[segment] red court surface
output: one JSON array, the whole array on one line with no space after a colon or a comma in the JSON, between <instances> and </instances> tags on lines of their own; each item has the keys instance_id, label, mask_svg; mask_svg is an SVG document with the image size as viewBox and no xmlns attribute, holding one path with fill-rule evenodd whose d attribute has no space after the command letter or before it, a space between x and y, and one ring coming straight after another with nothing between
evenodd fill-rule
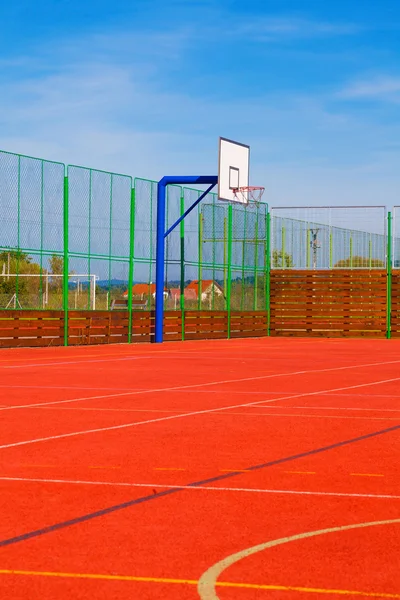
<instances>
[{"instance_id":1,"label":"red court surface","mask_svg":"<svg viewBox=\"0 0 400 600\"><path fill-rule=\"evenodd\" d=\"M0 354L0 411L2 420L0 446L0 597L9 600L102 599L107 600L189 599L222 600L329 598L400 598L400 481L398 472L400 421L400 340L326 340L265 338L175 343L152 345L3 350Z\"/></svg>"}]
</instances>

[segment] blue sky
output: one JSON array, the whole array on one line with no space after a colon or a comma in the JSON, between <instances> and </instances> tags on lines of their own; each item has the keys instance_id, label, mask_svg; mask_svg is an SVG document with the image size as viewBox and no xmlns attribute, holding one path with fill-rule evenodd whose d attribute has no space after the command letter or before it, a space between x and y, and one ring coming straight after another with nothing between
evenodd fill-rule
<instances>
[{"instance_id":1,"label":"blue sky","mask_svg":"<svg viewBox=\"0 0 400 600\"><path fill-rule=\"evenodd\" d=\"M26 0L3 3L0 9L0 149L18 152L155 179L165 174L214 174L217 167L217 140L219 135L249 143L252 149L251 183L265 186L267 199L271 205L338 204L400 204L400 7L395 0L372 1L272 0L242 2L230 0L122 0L114 1L42 0L36 3Z\"/></svg>"}]
</instances>

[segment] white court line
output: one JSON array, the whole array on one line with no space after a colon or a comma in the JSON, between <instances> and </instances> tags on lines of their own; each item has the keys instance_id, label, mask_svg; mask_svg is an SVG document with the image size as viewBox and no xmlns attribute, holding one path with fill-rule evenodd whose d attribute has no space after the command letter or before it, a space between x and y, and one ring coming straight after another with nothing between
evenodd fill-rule
<instances>
[{"instance_id":1,"label":"white court line","mask_svg":"<svg viewBox=\"0 0 400 600\"><path fill-rule=\"evenodd\" d=\"M96 363L102 363L117 362L138 360L147 359L154 359L154 355L144 356L146 355L140 356L133 355L133 356L102 359L84 360L84 359L76 361L60 361L56 363L42 363L18 365L0 365L0 369L15 369L37 367L44 367L64 365L77 364L84 366L87 364Z\"/></svg>"},{"instance_id":2,"label":"white court line","mask_svg":"<svg viewBox=\"0 0 400 600\"><path fill-rule=\"evenodd\" d=\"M382 421L395 421L399 422L400 417L379 417L359 416L337 415L324 414L326 415L305 414L271 413L237 412L231 412L227 415L234 414L234 415L257 416L263 416L285 418L285 417L294 418L306 418L329 419L359 420Z\"/></svg>"},{"instance_id":3,"label":"white court line","mask_svg":"<svg viewBox=\"0 0 400 600\"><path fill-rule=\"evenodd\" d=\"M134 389L127 387L123 388L111 387L97 387L75 386L77 387L69 386L53 386L31 385L0 385L0 389L28 389L51 390L55 389L73 391L90 390L117 391L124 391L128 393L139 391L146 391L146 387L140 390Z\"/></svg>"},{"instance_id":4,"label":"white court line","mask_svg":"<svg viewBox=\"0 0 400 600\"><path fill-rule=\"evenodd\" d=\"M4 385L0 384L0 389L41 389L39 390L56 389L74 391L88 390L121 391L125 391L129 393L140 392L148 392L145 388L137 390L130 388L103 387L71 386L58 386L36 385ZM340 397L365 398L369 397L376 398L400 398L400 394L366 394L326 393L325 396ZM289 408L305 408L327 410L357 410L386 411L400 412L400 409L366 408L322 407L307 407L302 406ZM282 391L242 391L230 390L228 395L242 395L246 396L253 395L272 395L286 393ZM196 390L196 393L213 394L220 394L225 392L218 390ZM176 389L175 392L184 394L188 392L184 389ZM20 407L13 405L0 405L0 407L15 408ZM298 391L293 391L292 394L298 394ZM271 407L275 409L280 407ZM109 409L113 411L118 409Z\"/></svg>"},{"instance_id":5,"label":"white court line","mask_svg":"<svg viewBox=\"0 0 400 600\"><path fill-rule=\"evenodd\" d=\"M112 355L106 359L101 359L85 360L84 355L79 360L71 361L66 361L39 363L33 363L18 365L4 365L0 364L0 369L16 369L36 367L47 367L71 364L78 364L83 366L86 364L94 363L115 362L145 359L155 359L159 354L166 358L174 358L177 356L182 356L183 353L176 353L176 356L170 352L160 351L150 355L125 355L121 357ZM361 368L369 366L379 366L389 364L395 364L400 362L400 360L395 360L391 361L384 361L384 362L338 367L329 369L313 370L303 371L306 373L319 372L343 369L350 369ZM235 356L230 359L228 356L227 360L234 360L236 363L241 361L246 362L246 356L235 357ZM272 358L265 359L269 363L274 360L278 361L278 365L281 361L280 358ZM210 357L213 361L214 357L210 352L210 355L207 354L204 358ZM201 355L196 357L199 358L204 357ZM194 355L194 353L189 353L189 355ZM221 358L220 360L225 360L225 358Z\"/></svg>"},{"instance_id":6,"label":"white court line","mask_svg":"<svg viewBox=\"0 0 400 600\"><path fill-rule=\"evenodd\" d=\"M295 396L287 396L265 401L265 400L253 403L247 403L225 407L220 407L212 409L207 409L180 414L171 415L143 421L129 423L102 428L98 428L39 438L6 444L0 445L0 449L3 449L59 439L63 439L87 434L131 428L136 426L161 422L199 415L219 412L255 405L259 405L293 398ZM369 383L360 384L338 388L334 388L327 391L338 391L348 389L353 389L395 381L399 381L400 377ZM296 395L296 397L302 397L318 395L324 393L324 391L318 391L314 392L308 392Z\"/></svg>"},{"instance_id":7,"label":"white court line","mask_svg":"<svg viewBox=\"0 0 400 600\"><path fill-rule=\"evenodd\" d=\"M222 487L202 485L174 485L158 483L138 483L73 480L38 478L6 477L0 476L0 481L6 481L59 484L85 485L98 486L133 487L159 489L195 490L227 492L257 493L272 494L319 496L350 497L375 499L400 499L400 495L380 494L372 494L333 492L306 491L300 490L287 490L254 488Z\"/></svg>"},{"instance_id":8,"label":"white court line","mask_svg":"<svg viewBox=\"0 0 400 600\"><path fill-rule=\"evenodd\" d=\"M344 394L334 393L327 393L326 396L341 397L356 397L365 398L369 397L378 398L400 398L400 394L352 394L354 393L349 394L343 393ZM253 395L262 395L260 394L270 395L284 392L278 391L240 391L233 390L229 391L230 395L238 394ZM198 390L198 393L216 394L222 392L219 390ZM301 392L293 390L292 393L299 393ZM181 391L182 390L177 390L177 393ZM184 390L181 392L184 393Z\"/></svg>"},{"instance_id":9,"label":"white court line","mask_svg":"<svg viewBox=\"0 0 400 600\"><path fill-rule=\"evenodd\" d=\"M215 414L234 415L243 415L248 417L259 416L277 417L304 418L335 419L355 420L390 421L398 421L400 417L383 417L361 416L335 415L326 414L322 415L309 414L269 413L268 412L256 413L252 411L247 411L245 412L237 412L221 413L215 412ZM128 412L165 413L184 414L189 409L183 410L152 409L140 408L129 408L125 409L117 408L75 407L61 407L46 406L42 407L38 407L38 410L62 410L87 411L108 412L108 411L121 413ZM268 408L282 409L283 407L279 406L275 407L269 406ZM289 410L296 407L288 407ZM309 407L302 407L306 409ZM261 407L253 407L257 408Z\"/></svg>"},{"instance_id":10,"label":"white court line","mask_svg":"<svg viewBox=\"0 0 400 600\"><path fill-rule=\"evenodd\" d=\"M311 406L288 406L287 409L295 409L318 410L326 410L349 411L357 411L378 412L400 412L400 409L375 408L367 408L345 407L333 407ZM281 409L285 407L277 406L269 406L265 408L272 409Z\"/></svg>"},{"instance_id":11,"label":"white court line","mask_svg":"<svg viewBox=\"0 0 400 600\"><path fill-rule=\"evenodd\" d=\"M132 395L174 391L208 387L218 385L270 379L275 378L306 374L347 370L356 368L378 366L400 362L400 360L394 361L376 363L370 363L361 365L336 367L321 369L272 374L235 379L209 382L164 388L155 388L131 391L114 394L102 395L87 397L83 397L58 401L52 401L32 404L8 406L5 408L0 408L0 410L11 410L37 407L42 406L54 405L98 399L113 398ZM353 386L338 389L333 391L351 389ZM295 394L291 397L301 397L305 394ZM226 393L222 389L220 393ZM239 406L247 406L248 404L244 405L240 404ZM261 402L249 404L260 404Z\"/></svg>"}]
</instances>

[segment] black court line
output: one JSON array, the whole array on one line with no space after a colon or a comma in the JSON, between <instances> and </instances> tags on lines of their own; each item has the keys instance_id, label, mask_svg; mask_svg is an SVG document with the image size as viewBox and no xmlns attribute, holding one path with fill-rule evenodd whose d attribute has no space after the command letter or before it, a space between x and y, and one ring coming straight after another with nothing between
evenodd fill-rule
<instances>
[{"instance_id":1,"label":"black court line","mask_svg":"<svg viewBox=\"0 0 400 600\"><path fill-rule=\"evenodd\" d=\"M145 496L112 506L65 521L53 524L42 528L0 541L0 547L7 546L38 537L78 524L147 502L156 500L183 491L187 491L187 487L194 487L201 486L229 479L243 474L243 470L227 473L199 481L193 482L188 484L184 487L179 487L160 492L154 492L150 495ZM400 429L400 424L395 426L332 444L286 457L248 467L245 471L254 471L274 466L314 455L382 435L396 431Z\"/></svg>"}]
</instances>

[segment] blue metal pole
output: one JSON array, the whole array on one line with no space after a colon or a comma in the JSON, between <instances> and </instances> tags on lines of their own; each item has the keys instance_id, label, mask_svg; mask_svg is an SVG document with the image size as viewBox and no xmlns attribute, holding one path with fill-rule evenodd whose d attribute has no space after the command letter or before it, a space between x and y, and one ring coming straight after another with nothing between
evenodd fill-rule
<instances>
[{"instance_id":1,"label":"blue metal pole","mask_svg":"<svg viewBox=\"0 0 400 600\"><path fill-rule=\"evenodd\" d=\"M165 242L164 242L166 202L166 184L162 180L158 183L157 196L157 216L156 239L156 284L155 307L155 342L160 344L163 340L164 301L164 280L165 258Z\"/></svg>"},{"instance_id":2,"label":"blue metal pole","mask_svg":"<svg viewBox=\"0 0 400 600\"><path fill-rule=\"evenodd\" d=\"M210 191L214 188L215 184L211 184L207 189L190 207L190 208L186 210L184 214L180 216L176 222L165 232L164 236L165 238L176 228L178 224L180 224L193 209L201 202Z\"/></svg>"},{"instance_id":3,"label":"blue metal pole","mask_svg":"<svg viewBox=\"0 0 400 600\"><path fill-rule=\"evenodd\" d=\"M204 184L215 185L218 181L218 176L165 176L158 182L157 197L157 217L156 240L156 284L155 307L155 342L160 344L163 340L164 299L164 280L165 258L165 242L164 244L166 213L166 186L170 184Z\"/></svg>"}]
</instances>

